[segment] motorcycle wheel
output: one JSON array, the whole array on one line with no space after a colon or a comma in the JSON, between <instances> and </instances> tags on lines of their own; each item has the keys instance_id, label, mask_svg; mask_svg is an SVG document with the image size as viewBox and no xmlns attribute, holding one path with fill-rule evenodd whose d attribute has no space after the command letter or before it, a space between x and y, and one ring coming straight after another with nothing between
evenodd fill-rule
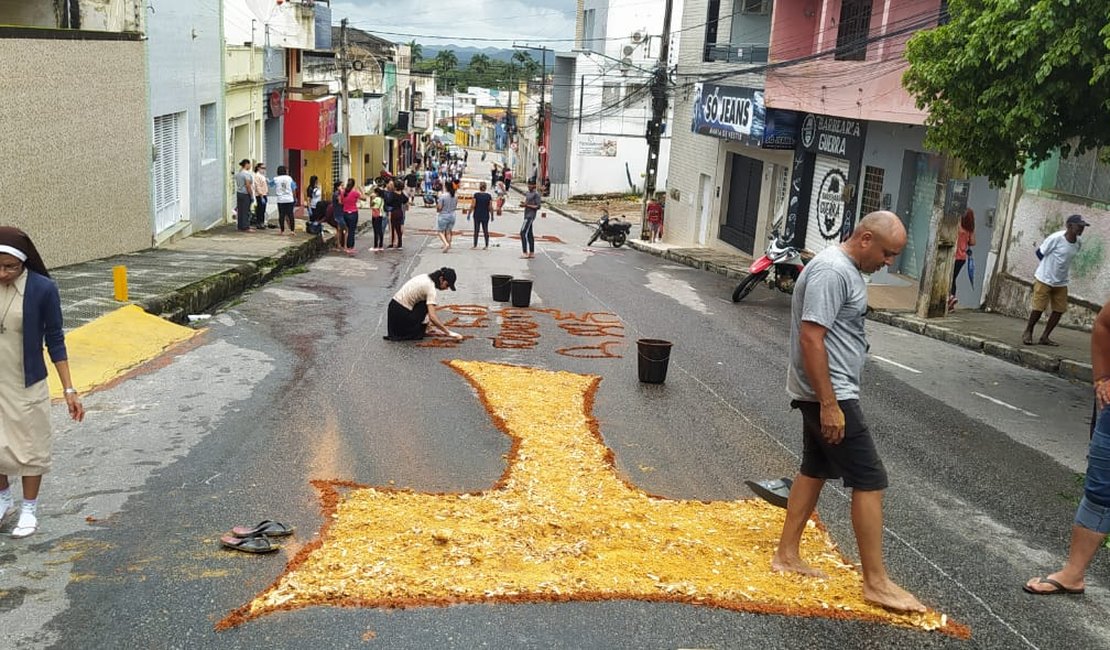
<instances>
[{"instance_id":1,"label":"motorcycle wheel","mask_svg":"<svg viewBox=\"0 0 1110 650\"><path fill-rule=\"evenodd\" d=\"M617 233L610 241L612 247L616 248L620 248L625 243L626 239L626 235L623 233Z\"/></svg>"},{"instance_id":2,"label":"motorcycle wheel","mask_svg":"<svg viewBox=\"0 0 1110 650\"><path fill-rule=\"evenodd\" d=\"M753 288L766 277L767 272L765 271L760 273L750 274L741 281L732 294L732 300L734 303L742 300L749 295Z\"/></svg>"},{"instance_id":3,"label":"motorcycle wheel","mask_svg":"<svg viewBox=\"0 0 1110 650\"><path fill-rule=\"evenodd\" d=\"M591 246L598 238L600 235L600 230L598 229L593 233L587 243L587 246Z\"/></svg>"}]
</instances>

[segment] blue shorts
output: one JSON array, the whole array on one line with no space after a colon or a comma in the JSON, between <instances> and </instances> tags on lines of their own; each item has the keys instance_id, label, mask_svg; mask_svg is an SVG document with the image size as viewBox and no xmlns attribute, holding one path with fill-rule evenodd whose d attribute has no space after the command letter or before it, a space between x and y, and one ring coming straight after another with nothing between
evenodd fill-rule
<instances>
[{"instance_id":1,"label":"blue shorts","mask_svg":"<svg viewBox=\"0 0 1110 650\"><path fill-rule=\"evenodd\" d=\"M1089 448L1088 463L1084 488L1084 495L1075 515L1075 524L1104 535L1110 533L1110 407L1106 407L1099 414Z\"/></svg>"},{"instance_id":2,"label":"blue shorts","mask_svg":"<svg viewBox=\"0 0 1110 650\"><path fill-rule=\"evenodd\" d=\"M453 229L455 224L456 218L454 215L439 215L437 218L437 230L441 232L445 232Z\"/></svg>"}]
</instances>

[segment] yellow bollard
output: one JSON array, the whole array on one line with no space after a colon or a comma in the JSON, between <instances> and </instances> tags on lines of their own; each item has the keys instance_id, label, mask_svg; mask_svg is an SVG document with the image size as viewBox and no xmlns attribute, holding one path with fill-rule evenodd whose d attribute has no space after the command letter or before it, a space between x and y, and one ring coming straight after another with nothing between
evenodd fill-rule
<instances>
[{"instance_id":1,"label":"yellow bollard","mask_svg":"<svg viewBox=\"0 0 1110 650\"><path fill-rule=\"evenodd\" d=\"M126 266L122 265L118 265L113 268L114 296L115 300L122 302L128 301L128 293L127 270Z\"/></svg>"}]
</instances>

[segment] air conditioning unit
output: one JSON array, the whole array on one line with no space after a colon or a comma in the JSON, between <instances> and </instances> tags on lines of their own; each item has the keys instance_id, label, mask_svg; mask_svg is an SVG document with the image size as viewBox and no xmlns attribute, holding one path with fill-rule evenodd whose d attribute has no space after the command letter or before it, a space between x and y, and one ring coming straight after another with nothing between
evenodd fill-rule
<instances>
[{"instance_id":1,"label":"air conditioning unit","mask_svg":"<svg viewBox=\"0 0 1110 650\"><path fill-rule=\"evenodd\" d=\"M640 29L642 30L637 30L631 35L631 39L633 43L638 44L642 43L647 37L646 30Z\"/></svg>"},{"instance_id":2,"label":"air conditioning unit","mask_svg":"<svg viewBox=\"0 0 1110 650\"><path fill-rule=\"evenodd\" d=\"M631 45L626 45L622 47L623 57L630 57L635 51L635 46Z\"/></svg>"}]
</instances>

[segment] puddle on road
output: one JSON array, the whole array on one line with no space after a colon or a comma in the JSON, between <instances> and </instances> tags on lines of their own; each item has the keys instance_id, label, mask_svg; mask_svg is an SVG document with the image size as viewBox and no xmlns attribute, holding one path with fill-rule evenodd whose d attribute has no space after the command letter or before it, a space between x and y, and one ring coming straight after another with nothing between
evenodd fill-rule
<instances>
[{"instance_id":1,"label":"puddle on road","mask_svg":"<svg viewBox=\"0 0 1110 650\"><path fill-rule=\"evenodd\" d=\"M683 305L708 316L712 313L701 299L697 292L688 282L674 278L664 272L652 271L647 274L648 283L645 287L655 292L671 298Z\"/></svg>"}]
</instances>

